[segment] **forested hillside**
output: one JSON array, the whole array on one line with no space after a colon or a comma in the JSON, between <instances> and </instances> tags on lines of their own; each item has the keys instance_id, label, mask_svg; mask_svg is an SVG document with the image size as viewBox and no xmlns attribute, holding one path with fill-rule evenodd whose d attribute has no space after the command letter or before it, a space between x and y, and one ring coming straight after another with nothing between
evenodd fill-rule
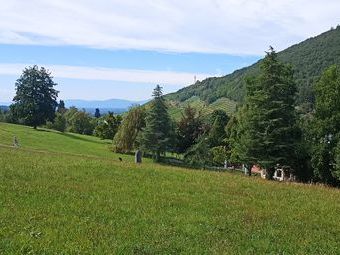
<instances>
[{"instance_id":1,"label":"forested hillside","mask_svg":"<svg viewBox=\"0 0 340 255\"><path fill-rule=\"evenodd\" d=\"M340 26L336 26L338 27L313 38L308 39L301 43L292 46L278 53L279 59L292 65L299 92L297 100L299 104L313 100L312 85L324 70L328 67L334 64L340 64ZM245 93L245 79L258 73L260 64L262 59L253 65L236 71L223 77L214 77L199 81L192 85L182 89L175 93L170 94L166 97L172 101L184 103L187 100L194 96L210 105L217 100L221 98L228 98L238 102L242 101Z\"/></svg>"}]
</instances>

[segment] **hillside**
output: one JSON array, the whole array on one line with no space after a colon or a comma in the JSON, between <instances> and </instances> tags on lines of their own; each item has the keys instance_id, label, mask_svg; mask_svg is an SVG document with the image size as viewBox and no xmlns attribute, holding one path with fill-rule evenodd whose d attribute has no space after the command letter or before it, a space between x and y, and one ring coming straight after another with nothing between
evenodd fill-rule
<instances>
[{"instance_id":1,"label":"hillside","mask_svg":"<svg viewBox=\"0 0 340 255\"><path fill-rule=\"evenodd\" d=\"M173 119L178 120L181 118L183 110L186 106L190 105L190 106L195 108L199 113L200 111L201 116L205 117L212 113L213 111L218 109L223 110L229 115L230 115L235 111L237 103L227 98L221 98L217 100L210 104L202 100L198 97L194 96L183 102L181 102L173 100L168 101L169 109L169 113L170 115Z\"/></svg>"},{"instance_id":2,"label":"hillside","mask_svg":"<svg viewBox=\"0 0 340 255\"><path fill-rule=\"evenodd\" d=\"M278 53L278 58L287 63L291 64L295 71L295 76L299 90L298 99L299 104L312 100L312 86L324 69L334 64L340 64L340 25L336 28L320 35L290 47ZM209 105L221 98L228 98L236 102L242 101L245 91L245 77L253 76L258 73L261 60L251 66L241 69L223 77L214 77L199 81L192 85L184 88L175 93L167 95L167 99L173 102L179 102L182 104L193 97L197 98Z\"/></svg>"},{"instance_id":3,"label":"hillside","mask_svg":"<svg viewBox=\"0 0 340 255\"><path fill-rule=\"evenodd\" d=\"M0 123L0 254L339 254L340 224L338 218L340 210L340 193L338 189L306 185L271 182L254 177L250 178L234 173L198 171L155 164L146 160L140 165L134 164L132 156L114 154L108 150L109 143L93 137L58 132L47 130L34 130L29 127ZM10 147L14 134L18 137L21 147L17 148ZM119 162L118 157L123 157L123 162Z\"/></svg>"}]
</instances>

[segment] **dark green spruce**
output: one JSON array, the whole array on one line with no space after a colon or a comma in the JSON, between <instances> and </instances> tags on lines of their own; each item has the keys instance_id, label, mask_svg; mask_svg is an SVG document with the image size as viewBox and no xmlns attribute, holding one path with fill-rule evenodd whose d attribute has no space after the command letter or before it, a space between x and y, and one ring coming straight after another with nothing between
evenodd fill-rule
<instances>
[{"instance_id":1,"label":"dark green spruce","mask_svg":"<svg viewBox=\"0 0 340 255\"><path fill-rule=\"evenodd\" d=\"M162 88L158 84L153 92L153 100L150 104L150 108L147 113L146 120L146 125L141 134L139 140L140 148L145 151L151 152L155 161L159 161L161 155L171 148L173 134L172 129L172 125L171 120L168 113L168 108L163 97Z\"/></svg>"},{"instance_id":2,"label":"dark green spruce","mask_svg":"<svg viewBox=\"0 0 340 255\"><path fill-rule=\"evenodd\" d=\"M233 146L236 151L240 160L248 165L257 164L267 169L268 175L270 177L276 164L293 167L296 165L298 142L300 138L300 133L297 125L297 121L294 105L294 99L296 92L296 86L293 77L293 71L289 66L285 65L278 60L276 52L271 47L261 66L261 71L259 77L247 80L247 93L244 106L240 110L238 114L238 124L236 134L234 134Z\"/></svg>"}]
</instances>

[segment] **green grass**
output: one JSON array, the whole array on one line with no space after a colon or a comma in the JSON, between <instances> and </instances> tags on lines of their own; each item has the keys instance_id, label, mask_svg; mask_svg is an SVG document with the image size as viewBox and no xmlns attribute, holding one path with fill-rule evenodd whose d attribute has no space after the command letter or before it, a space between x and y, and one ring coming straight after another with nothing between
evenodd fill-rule
<instances>
[{"instance_id":1,"label":"green grass","mask_svg":"<svg viewBox=\"0 0 340 255\"><path fill-rule=\"evenodd\" d=\"M120 157L127 159L131 159L131 156L123 155L118 155L111 152L112 142L109 140L101 140L92 136L82 135L71 133L62 133L57 131L39 128L38 131L24 126L0 123L0 144L7 145L12 145L14 136L18 138L20 146L25 149L33 149L48 152L55 152L67 154L77 154L95 157L107 158L116 160Z\"/></svg>"},{"instance_id":2,"label":"green grass","mask_svg":"<svg viewBox=\"0 0 340 255\"><path fill-rule=\"evenodd\" d=\"M140 165L134 165L132 156L125 156L122 163L117 160L118 155L111 153L108 149L109 144L92 137L73 135L65 135L55 132L37 131L26 127L4 124L0 124L0 144L11 144L13 134L17 135L22 145L19 149L0 146L0 254L264 254L340 254L339 238L340 234L340 190L327 187L271 182L229 173L190 170L158 165L147 161Z\"/></svg>"}]
</instances>

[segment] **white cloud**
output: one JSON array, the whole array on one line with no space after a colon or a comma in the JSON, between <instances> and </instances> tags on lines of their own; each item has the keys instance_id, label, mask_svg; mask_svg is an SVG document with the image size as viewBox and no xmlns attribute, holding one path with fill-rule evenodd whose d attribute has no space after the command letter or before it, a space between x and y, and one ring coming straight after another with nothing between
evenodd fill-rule
<instances>
[{"instance_id":1,"label":"white cloud","mask_svg":"<svg viewBox=\"0 0 340 255\"><path fill-rule=\"evenodd\" d=\"M53 76L59 78L66 78L86 80L98 80L117 81L141 83L173 85L185 85L192 84L194 80L194 76L200 80L213 76L211 74L179 72L169 71L136 70L134 69L119 69L96 67L70 66L64 65L39 65L44 67L51 71ZM14 75L19 76L25 67L29 66L29 64L12 64L0 63L0 75Z\"/></svg>"},{"instance_id":2,"label":"white cloud","mask_svg":"<svg viewBox=\"0 0 340 255\"><path fill-rule=\"evenodd\" d=\"M29 1L17 0L0 0L0 43L25 44L34 44L79 45L89 47L116 49L139 49L184 52L209 52L239 54L261 54L271 44L278 49L282 49L305 38L316 35L340 23L340 0L278 0L274 1L266 0L171 0L146 1L130 0L95 0L33 0Z\"/></svg>"}]
</instances>

